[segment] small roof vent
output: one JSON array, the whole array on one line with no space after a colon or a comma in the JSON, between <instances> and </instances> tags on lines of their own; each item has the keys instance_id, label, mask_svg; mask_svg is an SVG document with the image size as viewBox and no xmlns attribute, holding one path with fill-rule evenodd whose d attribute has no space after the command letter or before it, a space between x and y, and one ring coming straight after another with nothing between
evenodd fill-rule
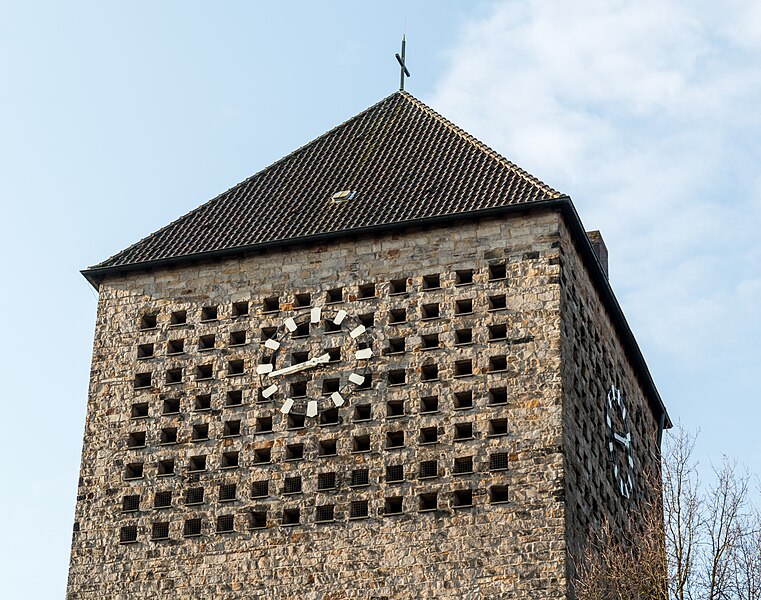
<instances>
[{"instance_id":1,"label":"small roof vent","mask_svg":"<svg viewBox=\"0 0 761 600\"><path fill-rule=\"evenodd\" d=\"M343 190L334 193L331 197L331 201L336 204L343 203L353 199L357 193L355 191L347 190Z\"/></svg>"}]
</instances>

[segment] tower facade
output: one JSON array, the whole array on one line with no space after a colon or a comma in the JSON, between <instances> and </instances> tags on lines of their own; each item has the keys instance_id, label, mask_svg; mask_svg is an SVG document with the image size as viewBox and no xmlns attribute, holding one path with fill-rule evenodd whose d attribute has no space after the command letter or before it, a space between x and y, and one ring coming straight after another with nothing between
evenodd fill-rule
<instances>
[{"instance_id":1,"label":"tower facade","mask_svg":"<svg viewBox=\"0 0 761 600\"><path fill-rule=\"evenodd\" d=\"M640 494L642 472L657 472L659 437L669 420L640 352L608 284L605 269L568 199L495 153L408 94L400 91L85 274L100 293L67 597L416 598L567 598L572 558L582 550L588 529L605 519L626 530Z\"/></svg>"}]
</instances>

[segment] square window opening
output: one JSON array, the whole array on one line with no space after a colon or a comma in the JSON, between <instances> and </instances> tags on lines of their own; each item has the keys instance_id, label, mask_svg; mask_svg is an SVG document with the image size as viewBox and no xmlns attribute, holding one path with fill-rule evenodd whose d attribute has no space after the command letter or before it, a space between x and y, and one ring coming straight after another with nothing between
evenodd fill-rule
<instances>
[{"instance_id":1,"label":"square window opening","mask_svg":"<svg viewBox=\"0 0 761 600\"><path fill-rule=\"evenodd\" d=\"M144 344L138 345L137 350L137 358L140 359L150 358L154 357L154 343Z\"/></svg>"},{"instance_id":2,"label":"square window opening","mask_svg":"<svg viewBox=\"0 0 761 600\"><path fill-rule=\"evenodd\" d=\"M371 405L367 404L362 405L356 405L354 411L354 415L353 420L356 422L368 421L372 419L371 410Z\"/></svg>"},{"instance_id":3,"label":"square window opening","mask_svg":"<svg viewBox=\"0 0 761 600\"><path fill-rule=\"evenodd\" d=\"M167 415L178 414L180 411L180 400L177 398L172 398L170 399L166 399L163 401L162 414Z\"/></svg>"},{"instance_id":4,"label":"square window opening","mask_svg":"<svg viewBox=\"0 0 761 600\"><path fill-rule=\"evenodd\" d=\"M287 420L287 429L292 430L305 428L305 414L295 413L289 413Z\"/></svg>"},{"instance_id":5,"label":"square window opening","mask_svg":"<svg viewBox=\"0 0 761 600\"><path fill-rule=\"evenodd\" d=\"M304 443L299 443L297 444L290 444L286 445L286 453L285 458L292 461L296 460L300 460L304 458Z\"/></svg>"},{"instance_id":6,"label":"square window opening","mask_svg":"<svg viewBox=\"0 0 761 600\"><path fill-rule=\"evenodd\" d=\"M422 320L429 320L438 319L440 316L440 308L438 303L433 303L429 304L422 305Z\"/></svg>"},{"instance_id":7,"label":"square window opening","mask_svg":"<svg viewBox=\"0 0 761 600\"><path fill-rule=\"evenodd\" d=\"M505 485L494 485L489 488L489 499L490 503L494 504L499 503L504 503L508 502L508 487Z\"/></svg>"},{"instance_id":8,"label":"square window opening","mask_svg":"<svg viewBox=\"0 0 761 600\"><path fill-rule=\"evenodd\" d=\"M391 386L395 386L404 385L406 382L406 373L404 369L396 369L388 372L388 384Z\"/></svg>"},{"instance_id":9,"label":"square window opening","mask_svg":"<svg viewBox=\"0 0 761 600\"><path fill-rule=\"evenodd\" d=\"M422 397L420 401L420 414L431 413L435 413L439 410L438 406L439 402L438 396L429 396L425 397Z\"/></svg>"},{"instance_id":10,"label":"square window opening","mask_svg":"<svg viewBox=\"0 0 761 600\"><path fill-rule=\"evenodd\" d=\"M218 307L214 305L210 305L202 308L201 315L201 321L203 322L208 321L212 321L217 320L218 316Z\"/></svg>"},{"instance_id":11,"label":"square window opening","mask_svg":"<svg viewBox=\"0 0 761 600\"><path fill-rule=\"evenodd\" d=\"M195 372L196 380L208 380L212 379L213 375L213 364L207 364L205 365L201 365L196 367Z\"/></svg>"},{"instance_id":12,"label":"square window opening","mask_svg":"<svg viewBox=\"0 0 761 600\"><path fill-rule=\"evenodd\" d=\"M166 377L165 381L167 385L181 383L183 376L183 372L182 368L173 368L166 371Z\"/></svg>"},{"instance_id":13,"label":"square window opening","mask_svg":"<svg viewBox=\"0 0 761 600\"><path fill-rule=\"evenodd\" d=\"M228 361L227 376L236 376L244 374L244 360L240 359L238 360L234 360Z\"/></svg>"},{"instance_id":14,"label":"square window opening","mask_svg":"<svg viewBox=\"0 0 761 600\"><path fill-rule=\"evenodd\" d=\"M187 310L179 310L177 311L173 311L170 316L170 326L176 326L185 325L187 322Z\"/></svg>"},{"instance_id":15,"label":"square window opening","mask_svg":"<svg viewBox=\"0 0 761 600\"><path fill-rule=\"evenodd\" d=\"M273 431L273 420L272 416L261 416L256 418L255 433L269 433ZM237 431L228 435L240 435L240 420L226 423L231 425L231 431L235 431L235 424L237 424Z\"/></svg>"},{"instance_id":16,"label":"square window opening","mask_svg":"<svg viewBox=\"0 0 761 600\"><path fill-rule=\"evenodd\" d=\"M300 509L296 508L292 508L290 509L284 509L282 515L282 525L287 526L292 526L300 524Z\"/></svg>"},{"instance_id":17,"label":"square window opening","mask_svg":"<svg viewBox=\"0 0 761 600\"><path fill-rule=\"evenodd\" d=\"M473 374L472 360L469 359L467 360L456 361L454 367L454 376L460 377L469 376Z\"/></svg>"},{"instance_id":18,"label":"square window opening","mask_svg":"<svg viewBox=\"0 0 761 600\"><path fill-rule=\"evenodd\" d=\"M291 383L291 398L301 398L306 397L307 393L307 381L300 381Z\"/></svg>"},{"instance_id":19,"label":"square window opening","mask_svg":"<svg viewBox=\"0 0 761 600\"><path fill-rule=\"evenodd\" d=\"M231 390L226 393L226 406L238 406L243 404L243 394L242 390Z\"/></svg>"},{"instance_id":20,"label":"square window opening","mask_svg":"<svg viewBox=\"0 0 761 600\"><path fill-rule=\"evenodd\" d=\"M245 330L231 332L229 338L229 342L230 346L241 346L247 344L247 333Z\"/></svg>"},{"instance_id":21,"label":"square window opening","mask_svg":"<svg viewBox=\"0 0 761 600\"><path fill-rule=\"evenodd\" d=\"M318 523L330 522L334 521L334 505L320 505L316 507L316 516L315 521Z\"/></svg>"},{"instance_id":22,"label":"square window opening","mask_svg":"<svg viewBox=\"0 0 761 600\"><path fill-rule=\"evenodd\" d=\"M270 339L274 339L277 334L277 327L266 327L261 329L261 340L262 342L266 341Z\"/></svg>"},{"instance_id":23,"label":"square window opening","mask_svg":"<svg viewBox=\"0 0 761 600\"><path fill-rule=\"evenodd\" d=\"M120 543L123 544L135 543L137 540L137 527L133 525L129 526L125 526L121 527L120 532Z\"/></svg>"},{"instance_id":24,"label":"square window opening","mask_svg":"<svg viewBox=\"0 0 761 600\"><path fill-rule=\"evenodd\" d=\"M398 295L405 294L408 290L408 278L401 278L401 279L390 280L390 295Z\"/></svg>"},{"instance_id":25,"label":"square window opening","mask_svg":"<svg viewBox=\"0 0 761 600\"><path fill-rule=\"evenodd\" d=\"M234 532L234 515L220 515L217 518L216 533L227 533Z\"/></svg>"},{"instance_id":26,"label":"square window opening","mask_svg":"<svg viewBox=\"0 0 761 600\"><path fill-rule=\"evenodd\" d=\"M489 436L498 436L507 435L508 431L508 424L507 419L503 418L501 419L493 419L489 421Z\"/></svg>"},{"instance_id":27,"label":"square window opening","mask_svg":"<svg viewBox=\"0 0 761 600\"><path fill-rule=\"evenodd\" d=\"M152 381L152 373L148 372L144 372L142 373L138 373L135 375L134 386L135 389L142 389L151 387Z\"/></svg>"},{"instance_id":28,"label":"square window opening","mask_svg":"<svg viewBox=\"0 0 761 600\"><path fill-rule=\"evenodd\" d=\"M252 487L251 498L264 498L269 496L269 480L261 480L252 483Z\"/></svg>"},{"instance_id":29,"label":"square window opening","mask_svg":"<svg viewBox=\"0 0 761 600\"><path fill-rule=\"evenodd\" d=\"M224 452L221 457L220 466L223 469L233 469L239 467L239 452L237 451Z\"/></svg>"},{"instance_id":30,"label":"square window opening","mask_svg":"<svg viewBox=\"0 0 761 600\"><path fill-rule=\"evenodd\" d=\"M327 472L318 474L318 480L317 487L318 491L331 490L335 489L337 486L336 481L337 481L335 472Z\"/></svg>"},{"instance_id":31,"label":"square window opening","mask_svg":"<svg viewBox=\"0 0 761 600\"><path fill-rule=\"evenodd\" d=\"M161 428L160 439L160 444L165 445L171 445L177 443L177 429L178 428L174 427Z\"/></svg>"},{"instance_id":32,"label":"square window opening","mask_svg":"<svg viewBox=\"0 0 761 600\"><path fill-rule=\"evenodd\" d=\"M355 453L370 452L370 435L358 435L353 437L352 450Z\"/></svg>"},{"instance_id":33,"label":"square window opening","mask_svg":"<svg viewBox=\"0 0 761 600\"><path fill-rule=\"evenodd\" d=\"M151 330L157 328L157 313L147 313L142 316L140 320L139 325L140 330Z\"/></svg>"},{"instance_id":34,"label":"square window opening","mask_svg":"<svg viewBox=\"0 0 761 600\"><path fill-rule=\"evenodd\" d=\"M368 501L366 500L356 500L350 502L350 519L356 519L367 518L369 514Z\"/></svg>"},{"instance_id":35,"label":"square window opening","mask_svg":"<svg viewBox=\"0 0 761 600\"><path fill-rule=\"evenodd\" d=\"M299 476L295 476L293 477L286 477L284 480L283 494L285 495L301 493L302 491L302 478Z\"/></svg>"},{"instance_id":36,"label":"square window opening","mask_svg":"<svg viewBox=\"0 0 761 600\"><path fill-rule=\"evenodd\" d=\"M322 395L329 395L335 392L338 392L340 388L340 379L336 378L334 379L327 379L323 380L322 385Z\"/></svg>"},{"instance_id":37,"label":"square window opening","mask_svg":"<svg viewBox=\"0 0 761 600\"><path fill-rule=\"evenodd\" d=\"M500 405L507 404L507 387L500 387L498 388L493 388L489 390L488 399L490 405Z\"/></svg>"},{"instance_id":38,"label":"square window opening","mask_svg":"<svg viewBox=\"0 0 761 600\"><path fill-rule=\"evenodd\" d=\"M199 456L194 456L189 459L189 464L188 468L189 472L200 472L206 470L207 459L206 455L197 455Z\"/></svg>"},{"instance_id":39,"label":"square window opening","mask_svg":"<svg viewBox=\"0 0 761 600\"><path fill-rule=\"evenodd\" d=\"M191 488L187 489L185 499L185 505L193 505L202 504L204 501L204 488L200 487L195 488Z\"/></svg>"},{"instance_id":40,"label":"square window opening","mask_svg":"<svg viewBox=\"0 0 761 600\"><path fill-rule=\"evenodd\" d=\"M506 270L506 266L503 262L502 264L497 264L489 265L489 280L492 281L499 280L503 280L507 278Z\"/></svg>"},{"instance_id":41,"label":"square window opening","mask_svg":"<svg viewBox=\"0 0 761 600\"><path fill-rule=\"evenodd\" d=\"M267 527L267 510L249 511L250 519L250 526L251 530L264 529Z\"/></svg>"},{"instance_id":42,"label":"square window opening","mask_svg":"<svg viewBox=\"0 0 761 600\"><path fill-rule=\"evenodd\" d=\"M403 497L398 496L396 497L386 497L384 503L384 515L397 515L403 513Z\"/></svg>"},{"instance_id":43,"label":"square window opening","mask_svg":"<svg viewBox=\"0 0 761 600\"><path fill-rule=\"evenodd\" d=\"M335 348L331 348L326 351L329 356L329 362L341 362L341 350L340 346Z\"/></svg>"},{"instance_id":44,"label":"square window opening","mask_svg":"<svg viewBox=\"0 0 761 600\"><path fill-rule=\"evenodd\" d=\"M392 483L404 481L404 466L400 464L398 465L388 465L386 468L386 483Z\"/></svg>"},{"instance_id":45,"label":"square window opening","mask_svg":"<svg viewBox=\"0 0 761 600\"><path fill-rule=\"evenodd\" d=\"M337 288L334 288L327 291L326 298L326 304L332 304L339 303L343 301L343 290L342 286Z\"/></svg>"},{"instance_id":46,"label":"square window opening","mask_svg":"<svg viewBox=\"0 0 761 600\"><path fill-rule=\"evenodd\" d=\"M474 438L473 431L473 425L470 421L465 423L459 423L455 424L454 435L454 440L457 441L470 440Z\"/></svg>"},{"instance_id":47,"label":"square window opening","mask_svg":"<svg viewBox=\"0 0 761 600\"><path fill-rule=\"evenodd\" d=\"M431 274L423 276L423 284L422 289L427 290L439 289L441 287L440 282L440 274Z\"/></svg>"},{"instance_id":48,"label":"square window opening","mask_svg":"<svg viewBox=\"0 0 761 600\"><path fill-rule=\"evenodd\" d=\"M158 476L171 476L175 474L175 459L164 459L158 461Z\"/></svg>"},{"instance_id":49,"label":"square window opening","mask_svg":"<svg viewBox=\"0 0 761 600\"><path fill-rule=\"evenodd\" d=\"M453 474L468 474L473 473L473 456L467 456L465 457L456 457L454 462Z\"/></svg>"},{"instance_id":50,"label":"square window opening","mask_svg":"<svg viewBox=\"0 0 761 600\"><path fill-rule=\"evenodd\" d=\"M425 493L419 495L419 512L426 512L435 511L437 508L437 493L433 492L431 493Z\"/></svg>"},{"instance_id":51,"label":"square window opening","mask_svg":"<svg viewBox=\"0 0 761 600\"><path fill-rule=\"evenodd\" d=\"M274 313L279 312L280 308L280 302L279 297L274 296L263 299L263 313Z\"/></svg>"},{"instance_id":52,"label":"square window opening","mask_svg":"<svg viewBox=\"0 0 761 600\"><path fill-rule=\"evenodd\" d=\"M502 310L506 308L506 295L500 295L490 296L488 300L489 302L489 310L491 311Z\"/></svg>"},{"instance_id":53,"label":"square window opening","mask_svg":"<svg viewBox=\"0 0 761 600\"><path fill-rule=\"evenodd\" d=\"M419 466L419 479L434 478L438 476L438 465L436 460L430 460L426 461L422 461Z\"/></svg>"},{"instance_id":54,"label":"square window opening","mask_svg":"<svg viewBox=\"0 0 761 600\"><path fill-rule=\"evenodd\" d=\"M423 381L431 381L438 380L439 376L439 372L438 365L434 364L429 364L427 365L423 365L421 369L421 377Z\"/></svg>"},{"instance_id":55,"label":"square window opening","mask_svg":"<svg viewBox=\"0 0 761 600\"><path fill-rule=\"evenodd\" d=\"M233 303L232 308L232 318L248 316L249 312L249 301L240 301Z\"/></svg>"},{"instance_id":56,"label":"square window opening","mask_svg":"<svg viewBox=\"0 0 761 600\"><path fill-rule=\"evenodd\" d=\"M337 453L337 442L334 438L330 440L323 440L318 443L318 456L335 456Z\"/></svg>"},{"instance_id":57,"label":"square window opening","mask_svg":"<svg viewBox=\"0 0 761 600\"><path fill-rule=\"evenodd\" d=\"M175 340L171 340L167 342L167 355L174 355L183 354L185 350L185 339L177 339Z\"/></svg>"},{"instance_id":58,"label":"square window opening","mask_svg":"<svg viewBox=\"0 0 761 600\"><path fill-rule=\"evenodd\" d=\"M507 357L504 355L500 355L491 357L489 361L489 372L499 372L507 370Z\"/></svg>"},{"instance_id":59,"label":"square window opening","mask_svg":"<svg viewBox=\"0 0 761 600\"><path fill-rule=\"evenodd\" d=\"M489 341L499 341L506 340L507 336L507 328L505 324L498 324L489 326Z\"/></svg>"},{"instance_id":60,"label":"square window opening","mask_svg":"<svg viewBox=\"0 0 761 600\"><path fill-rule=\"evenodd\" d=\"M323 426L334 425L339 424L339 413L338 408L333 407L324 410L320 413L319 420L319 424Z\"/></svg>"},{"instance_id":61,"label":"square window opening","mask_svg":"<svg viewBox=\"0 0 761 600\"><path fill-rule=\"evenodd\" d=\"M464 508L473 506L473 498L471 489L464 489L462 490L456 490L453 495L453 508Z\"/></svg>"},{"instance_id":62,"label":"square window opening","mask_svg":"<svg viewBox=\"0 0 761 600\"><path fill-rule=\"evenodd\" d=\"M368 284L360 285L358 292L358 299L370 299L376 297L376 287L374 283L370 283Z\"/></svg>"},{"instance_id":63,"label":"square window opening","mask_svg":"<svg viewBox=\"0 0 761 600\"><path fill-rule=\"evenodd\" d=\"M305 308L311 306L311 294L307 292L305 293L299 293L295 294L294 299L294 306L297 308Z\"/></svg>"},{"instance_id":64,"label":"square window opening","mask_svg":"<svg viewBox=\"0 0 761 600\"><path fill-rule=\"evenodd\" d=\"M405 338L401 337L396 338L390 338L389 343L386 354L399 354L405 352Z\"/></svg>"},{"instance_id":65,"label":"square window opening","mask_svg":"<svg viewBox=\"0 0 761 600\"><path fill-rule=\"evenodd\" d=\"M439 338L439 334L438 333L434 334L430 334L421 336L422 346L423 349L434 349L440 347Z\"/></svg>"},{"instance_id":66,"label":"square window opening","mask_svg":"<svg viewBox=\"0 0 761 600\"><path fill-rule=\"evenodd\" d=\"M122 512L135 512L139 510L140 499L140 495L128 495L123 497L122 504Z\"/></svg>"},{"instance_id":67,"label":"square window opening","mask_svg":"<svg viewBox=\"0 0 761 600\"><path fill-rule=\"evenodd\" d=\"M405 408L405 404L403 400L391 400L386 403L387 409L387 418L397 418L404 417L406 413Z\"/></svg>"},{"instance_id":68,"label":"square window opening","mask_svg":"<svg viewBox=\"0 0 761 600\"><path fill-rule=\"evenodd\" d=\"M433 427L420 428L419 444L433 444L437 443L438 439L438 430L435 426Z\"/></svg>"},{"instance_id":69,"label":"square window opening","mask_svg":"<svg viewBox=\"0 0 761 600\"><path fill-rule=\"evenodd\" d=\"M473 269L465 269L463 270L457 270L455 274L455 284L459 286L465 285L469 285L473 283Z\"/></svg>"},{"instance_id":70,"label":"square window opening","mask_svg":"<svg viewBox=\"0 0 761 600\"><path fill-rule=\"evenodd\" d=\"M473 401L473 393L471 389L466 391L458 392L454 394L454 408L457 410L463 410L472 408L474 406Z\"/></svg>"},{"instance_id":71,"label":"square window opening","mask_svg":"<svg viewBox=\"0 0 761 600\"><path fill-rule=\"evenodd\" d=\"M351 476L351 480L350 487L361 487L369 485L369 470L365 468L361 469L356 469L352 471Z\"/></svg>"},{"instance_id":72,"label":"square window opening","mask_svg":"<svg viewBox=\"0 0 761 600\"><path fill-rule=\"evenodd\" d=\"M201 535L202 523L202 518L192 518L184 520L183 533L183 537L195 537Z\"/></svg>"},{"instance_id":73,"label":"square window opening","mask_svg":"<svg viewBox=\"0 0 761 600\"><path fill-rule=\"evenodd\" d=\"M389 324L401 324L406 322L407 318L406 309L403 308L399 309L394 309L390 310L389 315Z\"/></svg>"},{"instance_id":74,"label":"square window opening","mask_svg":"<svg viewBox=\"0 0 761 600\"><path fill-rule=\"evenodd\" d=\"M390 449L399 448L404 447L404 431L396 431L392 432L387 432L386 437L386 447Z\"/></svg>"},{"instance_id":75,"label":"square window opening","mask_svg":"<svg viewBox=\"0 0 761 600\"><path fill-rule=\"evenodd\" d=\"M224 422L223 430L223 437L235 437L241 435L241 420L231 420ZM266 421L267 417L261 417L257 419L257 431L259 427L259 423L260 419L264 420L264 426L266 426ZM272 424L270 416L269 421L269 426L271 431Z\"/></svg>"},{"instance_id":76,"label":"square window opening","mask_svg":"<svg viewBox=\"0 0 761 600\"><path fill-rule=\"evenodd\" d=\"M172 492L170 491L155 492L154 499L153 508L157 509L160 508L171 508Z\"/></svg>"},{"instance_id":77,"label":"square window opening","mask_svg":"<svg viewBox=\"0 0 761 600\"><path fill-rule=\"evenodd\" d=\"M456 301L455 308L455 315L467 315L473 313L473 299L462 299Z\"/></svg>"},{"instance_id":78,"label":"square window opening","mask_svg":"<svg viewBox=\"0 0 761 600\"><path fill-rule=\"evenodd\" d=\"M209 439L209 425L205 423L201 424L196 424L192 426L191 435L191 441L204 441Z\"/></svg>"},{"instance_id":79,"label":"square window opening","mask_svg":"<svg viewBox=\"0 0 761 600\"><path fill-rule=\"evenodd\" d=\"M363 314L358 316L359 322L367 328L374 326L374 313Z\"/></svg>"},{"instance_id":80,"label":"square window opening","mask_svg":"<svg viewBox=\"0 0 761 600\"><path fill-rule=\"evenodd\" d=\"M141 402L132 404L130 414L133 419L143 418L148 417L149 411L149 406L147 402Z\"/></svg>"},{"instance_id":81,"label":"square window opening","mask_svg":"<svg viewBox=\"0 0 761 600\"><path fill-rule=\"evenodd\" d=\"M140 432L133 432L128 435L127 442L127 446L130 448L141 448L145 447L146 443L146 434L145 430Z\"/></svg>"},{"instance_id":82,"label":"square window opening","mask_svg":"<svg viewBox=\"0 0 761 600\"><path fill-rule=\"evenodd\" d=\"M455 345L468 345L473 343L472 333L472 329L468 328L456 330L455 335Z\"/></svg>"}]
</instances>

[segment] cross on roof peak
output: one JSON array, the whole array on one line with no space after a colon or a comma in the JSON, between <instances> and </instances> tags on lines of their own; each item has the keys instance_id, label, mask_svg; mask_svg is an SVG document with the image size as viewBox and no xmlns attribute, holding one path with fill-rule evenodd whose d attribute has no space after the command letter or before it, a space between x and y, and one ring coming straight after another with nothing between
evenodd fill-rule
<instances>
[{"instance_id":1,"label":"cross on roof peak","mask_svg":"<svg viewBox=\"0 0 761 600\"><path fill-rule=\"evenodd\" d=\"M403 34L401 45L401 55L398 53L394 54L400 66L400 91L404 91L405 80L405 76L410 77L411 75L406 65L405 51L406 49L406 30Z\"/></svg>"}]
</instances>

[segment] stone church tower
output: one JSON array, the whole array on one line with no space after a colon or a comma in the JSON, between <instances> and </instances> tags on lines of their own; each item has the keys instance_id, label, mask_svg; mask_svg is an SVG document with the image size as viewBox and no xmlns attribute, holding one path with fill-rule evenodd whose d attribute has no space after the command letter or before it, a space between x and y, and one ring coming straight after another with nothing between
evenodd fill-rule
<instances>
[{"instance_id":1,"label":"stone church tower","mask_svg":"<svg viewBox=\"0 0 761 600\"><path fill-rule=\"evenodd\" d=\"M83 272L100 293L68 586L68 598L444 599L569 598L570 562L583 546L587 530L606 518L625 530L642 491L643 472L657 473L660 436L670 422L637 344L608 283L605 246L598 234L587 236L570 199L514 165L405 92L398 92L106 261Z\"/></svg>"}]
</instances>

